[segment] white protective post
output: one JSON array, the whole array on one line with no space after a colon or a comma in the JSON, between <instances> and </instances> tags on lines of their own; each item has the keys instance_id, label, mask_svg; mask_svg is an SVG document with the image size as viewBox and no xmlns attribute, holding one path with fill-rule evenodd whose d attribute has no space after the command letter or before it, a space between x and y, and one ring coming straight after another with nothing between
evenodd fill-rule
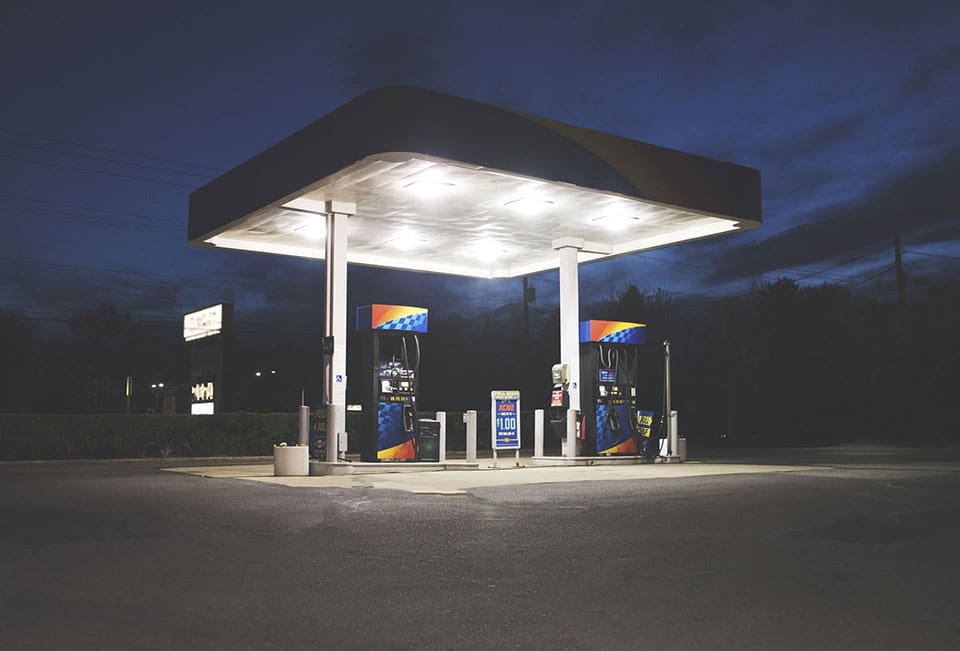
<instances>
[{"instance_id":1,"label":"white protective post","mask_svg":"<svg viewBox=\"0 0 960 651\"><path fill-rule=\"evenodd\" d=\"M298 438L298 445L305 446L309 444L309 431L310 407L302 405L299 409Z\"/></svg>"},{"instance_id":2,"label":"white protective post","mask_svg":"<svg viewBox=\"0 0 960 651\"><path fill-rule=\"evenodd\" d=\"M537 409L534 413L534 457L542 457L544 453L543 451L544 441L544 421L545 413L543 409Z\"/></svg>"},{"instance_id":3,"label":"white protective post","mask_svg":"<svg viewBox=\"0 0 960 651\"><path fill-rule=\"evenodd\" d=\"M672 389L671 385L670 350L670 344L669 340L664 340L663 344L664 352L664 391L665 411L667 418L667 448L670 456L676 453L676 449L673 445L672 424L672 420L671 393Z\"/></svg>"},{"instance_id":4,"label":"white protective post","mask_svg":"<svg viewBox=\"0 0 960 651\"><path fill-rule=\"evenodd\" d=\"M326 201L325 279L326 283L324 335L333 337L333 352L325 362L325 372L326 402L328 411L326 457L328 462L336 462L341 439L345 439L346 387L347 275L347 222L349 215L355 213L355 204L333 201Z\"/></svg>"},{"instance_id":5,"label":"white protective post","mask_svg":"<svg viewBox=\"0 0 960 651\"><path fill-rule=\"evenodd\" d=\"M495 469L497 466L498 454L496 445L495 436L496 426L495 428L496 416L495 407L493 398L491 399L490 414L490 446L492 454L493 466Z\"/></svg>"},{"instance_id":6,"label":"white protective post","mask_svg":"<svg viewBox=\"0 0 960 651\"><path fill-rule=\"evenodd\" d=\"M579 248L571 245L566 245L558 249L560 276L559 284L560 296L560 362L567 365L569 384L569 409L580 410L579 379L580 375L579 330L578 254Z\"/></svg>"},{"instance_id":7,"label":"white protective post","mask_svg":"<svg viewBox=\"0 0 960 651\"><path fill-rule=\"evenodd\" d=\"M678 412L672 409L669 413L670 429L669 433L670 441L671 458L675 458L680 460L679 433L678 422Z\"/></svg>"},{"instance_id":8,"label":"white protective post","mask_svg":"<svg viewBox=\"0 0 960 651\"><path fill-rule=\"evenodd\" d=\"M439 463L444 463L446 460L446 411L437 411L435 417L439 422L438 458Z\"/></svg>"},{"instance_id":9,"label":"white protective post","mask_svg":"<svg viewBox=\"0 0 960 651\"><path fill-rule=\"evenodd\" d=\"M577 456L577 432L578 410L572 409L568 409L566 423L566 443L565 456L569 458L573 458Z\"/></svg>"},{"instance_id":10,"label":"white protective post","mask_svg":"<svg viewBox=\"0 0 960 651\"><path fill-rule=\"evenodd\" d=\"M463 416L463 421L466 425L466 459L467 463L477 463L477 410L467 410Z\"/></svg>"}]
</instances>

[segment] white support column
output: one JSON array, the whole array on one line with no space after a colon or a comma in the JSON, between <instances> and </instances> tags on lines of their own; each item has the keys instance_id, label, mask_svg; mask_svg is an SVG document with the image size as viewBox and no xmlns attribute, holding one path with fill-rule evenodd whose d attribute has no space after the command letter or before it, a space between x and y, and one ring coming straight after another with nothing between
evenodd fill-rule
<instances>
[{"instance_id":1,"label":"white support column","mask_svg":"<svg viewBox=\"0 0 960 651\"><path fill-rule=\"evenodd\" d=\"M336 462L341 439L346 437L345 427L347 378L346 373L347 291L347 221L349 216L355 213L355 204L333 201L326 201L326 212L325 275L326 283L324 335L333 337L333 353L325 362L325 398L327 409L327 438L326 453L328 462Z\"/></svg>"},{"instance_id":2,"label":"white support column","mask_svg":"<svg viewBox=\"0 0 960 651\"><path fill-rule=\"evenodd\" d=\"M563 452L565 457L572 458L579 456L577 433L578 421L577 417L578 411L570 408L567 412L566 427L566 435Z\"/></svg>"},{"instance_id":3,"label":"white support column","mask_svg":"<svg viewBox=\"0 0 960 651\"><path fill-rule=\"evenodd\" d=\"M560 362L567 365L569 384L569 409L580 410L579 300L578 279L578 251L582 246L582 242L559 241L554 243L559 255L560 321Z\"/></svg>"}]
</instances>

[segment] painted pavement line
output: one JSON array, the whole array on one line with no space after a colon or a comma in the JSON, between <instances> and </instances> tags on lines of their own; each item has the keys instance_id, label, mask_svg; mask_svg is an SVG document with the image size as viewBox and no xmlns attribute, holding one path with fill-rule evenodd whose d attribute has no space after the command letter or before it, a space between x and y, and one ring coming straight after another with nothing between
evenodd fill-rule
<instances>
[{"instance_id":1,"label":"painted pavement line","mask_svg":"<svg viewBox=\"0 0 960 651\"><path fill-rule=\"evenodd\" d=\"M712 464L689 462L685 464L656 464L632 466L550 467L529 467L502 469L408 473L395 473L293 477L274 477L272 464L251 464L231 466L189 467L167 468L163 470L208 478L237 479L296 488L349 488L362 487L404 491L415 494L452 495L463 494L467 489L533 484L564 483L586 481L614 481L685 478L747 474L762 474L820 470L824 467L790 465L778 466L746 464Z\"/></svg>"}]
</instances>

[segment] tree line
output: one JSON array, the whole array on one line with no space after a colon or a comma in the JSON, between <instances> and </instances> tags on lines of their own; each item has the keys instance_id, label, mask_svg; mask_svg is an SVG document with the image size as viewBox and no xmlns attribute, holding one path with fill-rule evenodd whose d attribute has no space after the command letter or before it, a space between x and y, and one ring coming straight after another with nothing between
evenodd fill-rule
<instances>
[{"instance_id":1,"label":"tree line","mask_svg":"<svg viewBox=\"0 0 960 651\"><path fill-rule=\"evenodd\" d=\"M932 444L958 440L951 403L960 385L960 284L930 287L927 298L902 305L859 300L839 285L804 286L787 278L757 285L742 295L717 300L677 297L662 290L645 291L633 286L612 299L581 307L582 318L646 322L648 342L642 354L640 400L643 407L658 411L663 401L663 340L671 340L673 407L680 412L681 433L699 444L777 445L826 443L859 439L881 440L905 444ZM135 412L160 410L160 394L149 386L164 380L167 394L188 391L189 358L178 329L142 323L110 305L100 305L70 317L66 335L49 335L35 322L10 310L0 310L0 412L67 413L105 413L126 411L126 377L136 378L130 409ZM550 365L559 360L559 315L555 309L535 309L524 320L521 302L474 316L431 317L431 331L422 337L421 411L486 409L491 389L521 389L523 409L545 408L550 392ZM318 401L321 358L318 336L247 340L238 336L235 353L237 403L246 411L293 411L304 394L308 401ZM358 400L359 338L348 339L348 402Z\"/></svg>"}]
</instances>

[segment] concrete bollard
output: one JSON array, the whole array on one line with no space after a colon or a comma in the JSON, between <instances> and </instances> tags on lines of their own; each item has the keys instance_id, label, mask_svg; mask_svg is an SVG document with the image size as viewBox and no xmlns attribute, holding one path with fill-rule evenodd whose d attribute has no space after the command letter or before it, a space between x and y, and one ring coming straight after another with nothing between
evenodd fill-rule
<instances>
[{"instance_id":1,"label":"concrete bollard","mask_svg":"<svg viewBox=\"0 0 960 651\"><path fill-rule=\"evenodd\" d=\"M477 410L467 410L463 416L463 421L466 425L466 459L467 463L477 463Z\"/></svg>"},{"instance_id":2,"label":"concrete bollard","mask_svg":"<svg viewBox=\"0 0 960 651\"><path fill-rule=\"evenodd\" d=\"M309 433L310 411L310 406L301 406L299 409L298 444L306 447L309 443Z\"/></svg>"},{"instance_id":3,"label":"concrete bollard","mask_svg":"<svg viewBox=\"0 0 960 651\"><path fill-rule=\"evenodd\" d=\"M439 463L444 463L446 460L446 411L438 411L435 415L436 420L438 420L440 425L440 430L438 444L438 459Z\"/></svg>"},{"instance_id":4,"label":"concrete bollard","mask_svg":"<svg viewBox=\"0 0 960 651\"><path fill-rule=\"evenodd\" d=\"M537 409L534 413L534 457L542 457L544 448L544 415L545 413L543 409Z\"/></svg>"},{"instance_id":5,"label":"concrete bollard","mask_svg":"<svg viewBox=\"0 0 960 651\"><path fill-rule=\"evenodd\" d=\"M670 417L670 446L674 456L679 457L679 444L678 412L675 410L671 410L669 415Z\"/></svg>"}]
</instances>

